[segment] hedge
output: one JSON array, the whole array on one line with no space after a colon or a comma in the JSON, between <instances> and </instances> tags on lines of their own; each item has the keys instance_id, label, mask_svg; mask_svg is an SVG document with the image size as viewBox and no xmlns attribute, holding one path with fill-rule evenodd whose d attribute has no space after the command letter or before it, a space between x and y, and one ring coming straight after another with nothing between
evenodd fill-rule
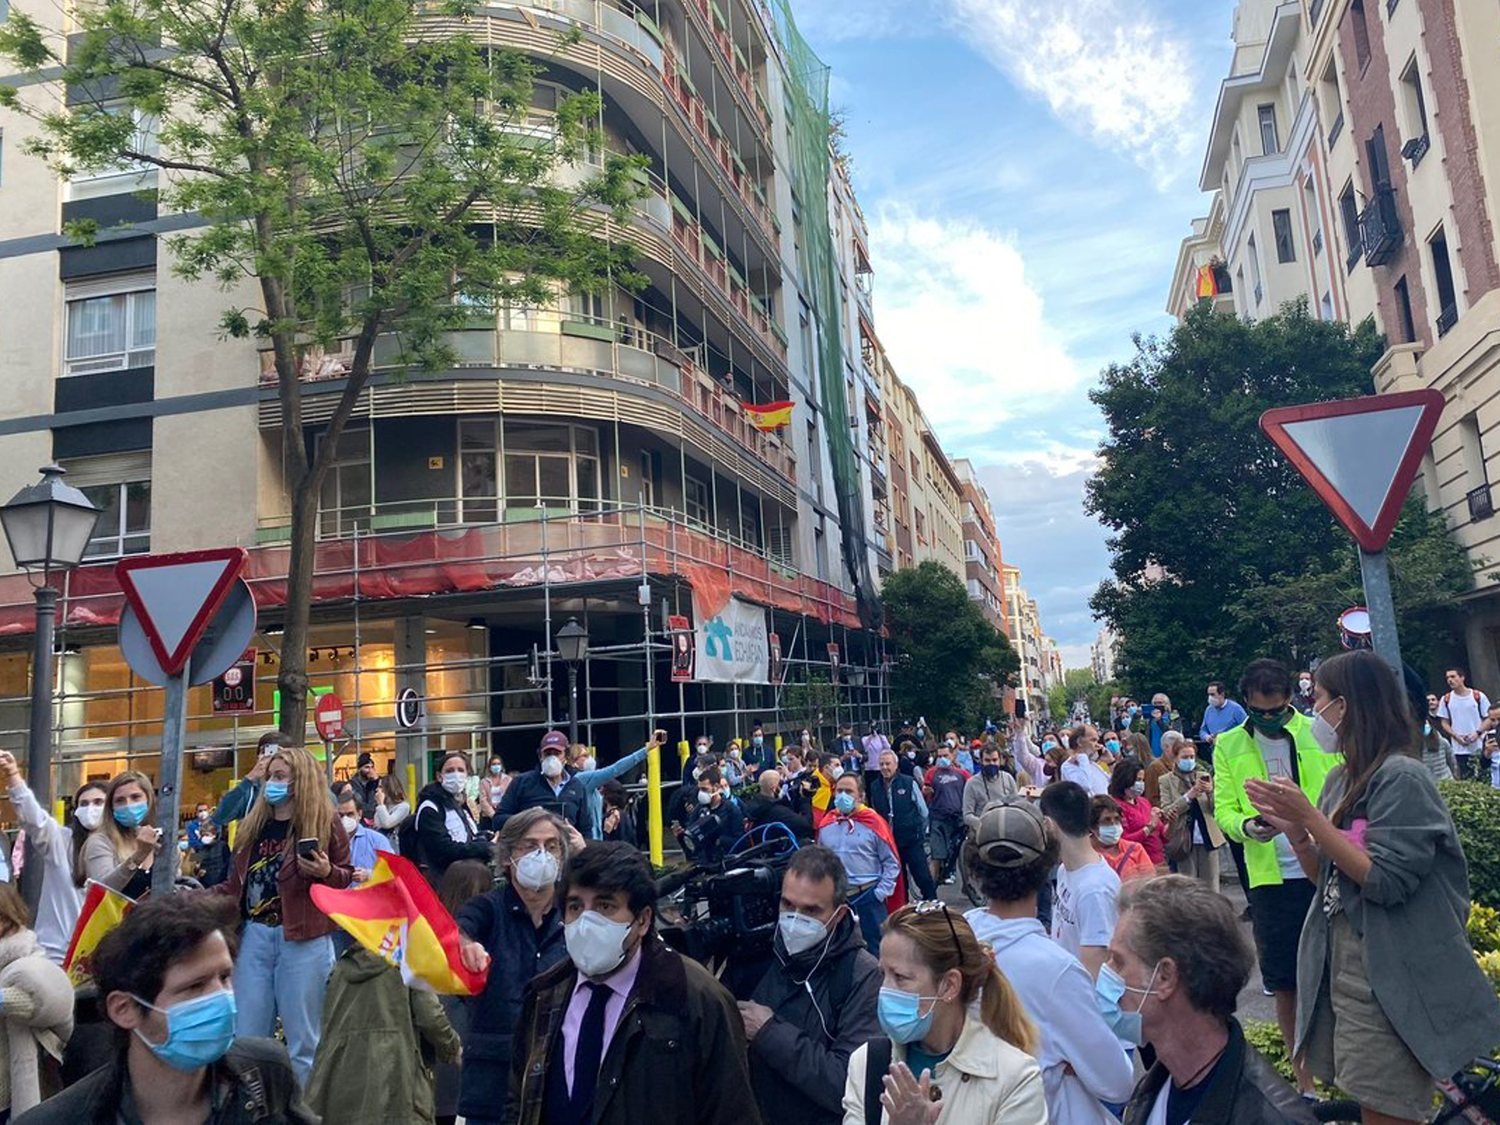
<instances>
[{"instance_id":1,"label":"hedge","mask_svg":"<svg viewBox=\"0 0 1500 1125\"><path fill-rule=\"evenodd\" d=\"M1439 788L1448 804L1467 860L1472 903L1500 910L1500 791L1484 783L1467 781L1439 782Z\"/></svg>"}]
</instances>

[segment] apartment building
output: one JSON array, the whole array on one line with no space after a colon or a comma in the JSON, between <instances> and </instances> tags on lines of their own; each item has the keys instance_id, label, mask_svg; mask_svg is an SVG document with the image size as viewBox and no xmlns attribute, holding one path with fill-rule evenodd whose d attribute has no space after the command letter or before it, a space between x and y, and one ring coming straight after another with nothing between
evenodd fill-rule
<instances>
[{"instance_id":1,"label":"apartment building","mask_svg":"<svg viewBox=\"0 0 1500 1125\"><path fill-rule=\"evenodd\" d=\"M969 597L980 609L986 619L997 629L1003 630L1005 618L1001 549L987 492L979 480L973 464L968 459L959 459L952 464L959 482L963 516L962 525L967 586Z\"/></svg>"},{"instance_id":2,"label":"apartment building","mask_svg":"<svg viewBox=\"0 0 1500 1125\"><path fill-rule=\"evenodd\" d=\"M1389 344L1372 375L1380 392L1434 387L1449 401L1422 473L1428 506L1443 511L1474 565L1474 590L1465 608L1468 658L1479 681L1492 680L1500 663L1500 585L1494 578L1494 561L1500 557L1500 523L1495 520L1487 464L1500 449L1500 252L1495 231L1500 173L1500 74L1493 65L1493 46L1500 34L1500 9L1463 0L1312 0L1307 12L1310 46L1306 73L1316 86L1327 146L1327 172L1336 204L1333 237L1345 275L1351 323L1373 316Z\"/></svg>"},{"instance_id":3,"label":"apartment building","mask_svg":"<svg viewBox=\"0 0 1500 1125\"><path fill-rule=\"evenodd\" d=\"M1241 0L1234 12L1232 30L1234 49L1230 72L1220 85L1199 183L1211 198L1208 216L1192 221L1192 233L1181 245L1168 299L1168 311L1179 319L1205 299L1217 309L1256 319L1275 313L1285 301L1304 297L1315 316L1340 320L1346 315L1342 264L1330 253L1328 232L1334 216L1326 185L1326 150L1315 91L1304 75L1310 49L1300 0Z\"/></svg>"},{"instance_id":4,"label":"apartment building","mask_svg":"<svg viewBox=\"0 0 1500 1125\"><path fill-rule=\"evenodd\" d=\"M804 184L792 146L816 152L827 137L793 108L810 53L784 15L743 0L652 0L648 4L540 1L479 10L469 33L546 58L531 125L544 130L561 94L598 87L607 146L648 156L650 189L629 222L646 289L560 297L552 307L493 309L454 339L459 367L402 378L384 367L361 398L322 496L310 665L315 691L340 694L353 738L337 761L347 771L359 749L424 774L440 751L502 752L516 766L533 762L538 732L567 718L567 678L552 638L571 617L588 629L590 654L580 669L583 735L604 757L640 744L658 719L679 737L743 732L753 716L775 722L783 678L831 677L840 684L842 715L863 721L881 710L882 642L871 626L875 572L891 550L864 530L879 523L875 462L885 465L880 371L865 372L858 349L869 254L839 254L839 232L855 247L868 236L842 173ZM285 443L313 440L327 422L341 385L341 354L307 358L304 433L283 433L270 363L253 343L221 340L218 316L237 296L176 277L161 236L173 227L141 193L155 173L133 169L63 182L21 150L27 123L0 113L4 176L0 196L0 486L12 493L55 459L104 511L87 560L63 591L55 698L58 789L129 766L154 771L162 699L129 671L114 638L120 603L111 568L120 555L244 544L262 629L247 656L252 695L246 710L227 708L212 684L191 691L189 748L244 746L278 721L279 579L286 571L290 503L281 467ZM727 682L670 677L668 614L695 618L695 596L721 584L742 616L766 630L771 672ZM0 745L24 745L32 612L25 576L0 576ZM793 400L792 425L767 435L746 423L744 404ZM224 787L233 770L207 754L181 796L188 802ZM112 234L91 247L69 244L59 223L93 217ZM424 705L416 726L397 720L396 696L411 691ZM835 293L820 293L819 262L832 258ZM32 3L34 17L56 24L60 10Z\"/></svg>"},{"instance_id":5,"label":"apartment building","mask_svg":"<svg viewBox=\"0 0 1500 1125\"><path fill-rule=\"evenodd\" d=\"M1099 632L1091 647L1091 667L1096 681L1102 684L1114 680L1119 638L1111 629L1103 628Z\"/></svg>"}]
</instances>

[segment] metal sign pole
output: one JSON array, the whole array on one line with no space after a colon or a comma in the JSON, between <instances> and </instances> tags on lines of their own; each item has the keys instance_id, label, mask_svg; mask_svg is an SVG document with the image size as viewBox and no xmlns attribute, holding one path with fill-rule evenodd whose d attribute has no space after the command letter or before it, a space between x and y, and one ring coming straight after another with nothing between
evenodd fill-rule
<instances>
[{"instance_id":1,"label":"metal sign pole","mask_svg":"<svg viewBox=\"0 0 1500 1125\"><path fill-rule=\"evenodd\" d=\"M1361 548L1359 552L1361 573L1370 620L1373 648L1395 671L1398 677L1403 676L1403 662L1401 657L1387 557L1386 551L1370 552Z\"/></svg>"},{"instance_id":2,"label":"metal sign pole","mask_svg":"<svg viewBox=\"0 0 1500 1125\"><path fill-rule=\"evenodd\" d=\"M165 681L161 754L156 798L157 824L161 834L152 870L151 890L154 897L163 897L173 893L178 869L177 818L182 775L188 680L188 669L177 674L168 676Z\"/></svg>"}]
</instances>

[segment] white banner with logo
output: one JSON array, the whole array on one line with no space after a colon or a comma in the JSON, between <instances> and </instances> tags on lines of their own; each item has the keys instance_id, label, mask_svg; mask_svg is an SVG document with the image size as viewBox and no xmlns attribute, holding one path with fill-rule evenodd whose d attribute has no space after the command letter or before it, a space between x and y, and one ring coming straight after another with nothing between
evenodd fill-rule
<instances>
[{"instance_id":1,"label":"white banner with logo","mask_svg":"<svg viewBox=\"0 0 1500 1125\"><path fill-rule=\"evenodd\" d=\"M711 615L705 613L700 599L694 594L696 655L695 679L700 682L743 683L769 683L769 633L765 608L731 597L722 609Z\"/></svg>"}]
</instances>

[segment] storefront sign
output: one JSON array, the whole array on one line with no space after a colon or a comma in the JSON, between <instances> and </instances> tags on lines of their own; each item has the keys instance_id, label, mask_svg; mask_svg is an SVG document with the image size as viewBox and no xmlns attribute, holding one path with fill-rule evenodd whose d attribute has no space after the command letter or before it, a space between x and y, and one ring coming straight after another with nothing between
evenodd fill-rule
<instances>
[{"instance_id":1,"label":"storefront sign","mask_svg":"<svg viewBox=\"0 0 1500 1125\"><path fill-rule=\"evenodd\" d=\"M705 614L695 593L695 679L700 682L769 683L769 647L766 609L731 597L721 610L711 616Z\"/></svg>"},{"instance_id":2,"label":"storefront sign","mask_svg":"<svg viewBox=\"0 0 1500 1125\"><path fill-rule=\"evenodd\" d=\"M238 713L253 713L255 709L255 673L257 654L256 649L249 649L243 654L238 662L213 680L212 693L212 711L217 714Z\"/></svg>"}]
</instances>

